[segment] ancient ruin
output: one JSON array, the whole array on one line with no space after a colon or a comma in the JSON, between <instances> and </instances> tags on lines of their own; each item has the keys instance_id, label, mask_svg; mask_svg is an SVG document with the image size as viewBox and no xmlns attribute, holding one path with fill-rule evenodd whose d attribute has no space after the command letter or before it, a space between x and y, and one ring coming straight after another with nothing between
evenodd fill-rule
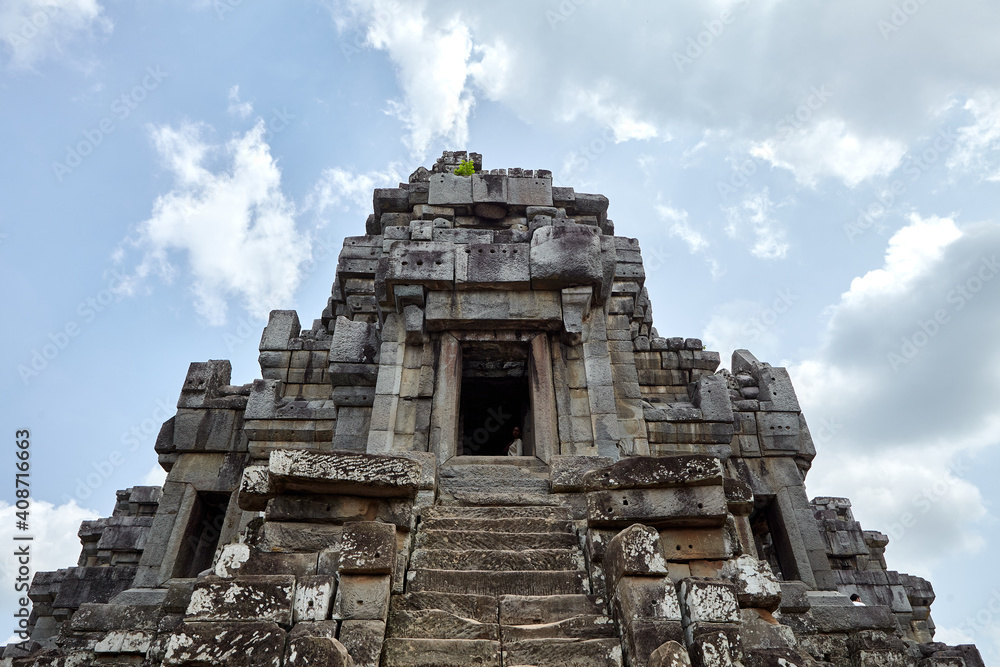
<instances>
[{"instance_id":1,"label":"ancient ruin","mask_svg":"<svg viewBox=\"0 0 1000 667\"><path fill-rule=\"evenodd\" d=\"M804 481L816 451L787 372L738 349L729 372L698 339L660 337L653 324L638 240L615 236L606 197L554 186L548 170L483 170L480 155L448 152L430 170L420 167L398 188L376 190L365 234L345 239L327 306L307 329L294 311L273 311L260 341L260 380L233 387L229 361L191 363L174 416L163 425L155 447L168 476L163 488L137 487L121 491L112 517L82 524L79 565L33 578L30 640L5 648L4 666L379 666L844 666L983 667L976 647L934 644L930 582L888 569L883 553L889 538L858 525L845 498L808 498ZM521 455L507 455L517 426ZM475 174L453 173L467 159Z\"/></svg>"}]
</instances>

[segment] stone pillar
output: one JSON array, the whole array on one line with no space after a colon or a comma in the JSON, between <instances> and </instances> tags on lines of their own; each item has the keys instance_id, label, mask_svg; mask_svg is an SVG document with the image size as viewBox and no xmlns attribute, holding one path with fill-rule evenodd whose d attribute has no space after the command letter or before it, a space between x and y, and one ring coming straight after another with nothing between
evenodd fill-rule
<instances>
[{"instance_id":1,"label":"stone pillar","mask_svg":"<svg viewBox=\"0 0 1000 667\"><path fill-rule=\"evenodd\" d=\"M457 454L458 440L458 416L460 408L460 400L462 361L462 354L460 342L452 335L446 333L441 335L436 387L432 401L429 450L437 453L439 465Z\"/></svg>"},{"instance_id":2,"label":"stone pillar","mask_svg":"<svg viewBox=\"0 0 1000 667\"><path fill-rule=\"evenodd\" d=\"M552 456L559 453L559 440L556 427L557 422L550 346L547 334L541 334L531 339L529 361L529 389L535 449L534 455L548 464Z\"/></svg>"}]
</instances>

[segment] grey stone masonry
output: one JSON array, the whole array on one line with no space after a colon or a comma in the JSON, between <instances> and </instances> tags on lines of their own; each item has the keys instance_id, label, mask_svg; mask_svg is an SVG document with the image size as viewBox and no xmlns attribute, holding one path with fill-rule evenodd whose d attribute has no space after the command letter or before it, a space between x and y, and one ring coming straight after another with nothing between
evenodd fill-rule
<instances>
[{"instance_id":1,"label":"grey stone masonry","mask_svg":"<svg viewBox=\"0 0 1000 667\"><path fill-rule=\"evenodd\" d=\"M389 667L495 666L688 667L983 666L976 647L935 643L930 582L888 569L885 534L860 527L846 498L809 498L804 482L817 452L788 372L736 349L728 367L697 338L658 334L639 239L616 236L608 198L554 183L550 170L485 167L480 153L449 151L396 187L376 189L361 235L347 237L334 267L329 297L310 326L293 310L273 310L259 340L260 377L234 385L228 360L191 363L173 415L162 426L154 447L167 477L162 488L135 487L119 492L112 516L82 523L77 565L35 575L27 594L34 605L21 641L5 647L0 667L131 666L135 667L300 666Z\"/></svg>"}]
</instances>

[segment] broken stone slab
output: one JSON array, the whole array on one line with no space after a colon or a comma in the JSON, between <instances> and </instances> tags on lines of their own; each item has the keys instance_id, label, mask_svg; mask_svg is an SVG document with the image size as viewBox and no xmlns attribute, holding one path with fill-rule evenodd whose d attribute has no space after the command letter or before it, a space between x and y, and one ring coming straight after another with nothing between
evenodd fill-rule
<instances>
[{"instance_id":1,"label":"broken stone slab","mask_svg":"<svg viewBox=\"0 0 1000 667\"><path fill-rule=\"evenodd\" d=\"M182 667L186 665L237 665L249 667L280 667L284 650L285 632L274 622L250 621L243 623L185 623L169 637L163 659L163 667Z\"/></svg>"},{"instance_id":2,"label":"broken stone slab","mask_svg":"<svg viewBox=\"0 0 1000 667\"><path fill-rule=\"evenodd\" d=\"M488 640L500 641L499 626L494 622L482 622L472 619L464 618L442 610L434 609L422 610L394 610L390 612L389 625L394 636L414 638L441 639Z\"/></svg>"},{"instance_id":3,"label":"broken stone slab","mask_svg":"<svg viewBox=\"0 0 1000 667\"><path fill-rule=\"evenodd\" d=\"M292 608L296 584L294 575L272 575L268 576L245 576L235 580L222 580L211 577L198 581L195 586L186 613L186 619L191 622L236 621L270 621L289 627L292 623Z\"/></svg>"},{"instance_id":4,"label":"broken stone slab","mask_svg":"<svg viewBox=\"0 0 1000 667\"><path fill-rule=\"evenodd\" d=\"M136 630L155 630L163 613L158 605L141 605L83 603L76 611L71 618L70 626L74 631L83 632L106 632L112 630L126 628Z\"/></svg>"},{"instance_id":5,"label":"broken stone slab","mask_svg":"<svg viewBox=\"0 0 1000 667\"><path fill-rule=\"evenodd\" d=\"M105 635L94 647L94 653L98 655L105 654L146 654L156 635L154 631L128 630L113 630Z\"/></svg>"},{"instance_id":6,"label":"broken stone slab","mask_svg":"<svg viewBox=\"0 0 1000 667\"><path fill-rule=\"evenodd\" d=\"M318 665L324 665L324 667L357 667L343 644L335 638L304 635L291 639L285 652L284 667L304 667Z\"/></svg>"},{"instance_id":7,"label":"broken stone slab","mask_svg":"<svg viewBox=\"0 0 1000 667\"><path fill-rule=\"evenodd\" d=\"M470 290L457 292L435 291L428 293L425 314L425 321L429 331L437 331L468 327L506 329L523 327L540 328L544 330L555 331L562 327L561 293L553 290L506 291Z\"/></svg>"},{"instance_id":8,"label":"broken stone slab","mask_svg":"<svg viewBox=\"0 0 1000 667\"><path fill-rule=\"evenodd\" d=\"M666 488L685 486L705 486L722 484L723 476L722 463L718 458L704 455L657 456L636 456L624 458L610 465L589 472L584 475L584 483L587 490Z\"/></svg>"},{"instance_id":9,"label":"broken stone slab","mask_svg":"<svg viewBox=\"0 0 1000 667\"><path fill-rule=\"evenodd\" d=\"M730 580L735 584L739 606L745 608L760 608L772 612L778 609L781 602L782 588L780 583L771 570L768 564L744 553L734 560L727 560L721 571L722 576Z\"/></svg>"},{"instance_id":10,"label":"broken stone slab","mask_svg":"<svg viewBox=\"0 0 1000 667\"><path fill-rule=\"evenodd\" d=\"M345 522L341 541L340 570L341 574L392 574L396 561L396 527L392 524L375 521Z\"/></svg>"},{"instance_id":11,"label":"broken stone slab","mask_svg":"<svg viewBox=\"0 0 1000 667\"><path fill-rule=\"evenodd\" d=\"M279 490L326 494L341 494L371 497L412 497L416 495L421 477L421 466L413 461L405 458L371 454L337 453L324 453L289 450L275 450L270 453L268 468L269 475L273 483Z\"/></svg>"},{"instance_id":12,"label":"broken stone slab","mask_svg":"<svg viewBox=\"0 0 1000 667\"><path fill-rule=\"evenodd\" d=\"M384 641L382 667L466 667L471 664L481 667L501 667L501 642L488 640L436 639L388 638Z\"/></svg>"},{"instance_id":13,"label":"broken stone slab","mask_svg":"<svg viewBox=\"0 0 1000 667\"><path fill-rule=\"evenodd\" d=\"M699 527L720 526L725 524L728 513L722 485L652 489L628 489L617 491L593 491L587 493L588 525L595 527L623 527L636 523L640 523L660 528L671 527Z\"/></svg>"},{"instance_id":14,"label":"broken stone slab","mask_svg":"<svg viewBox=\"0 0 1000 667\"><path fill-rule=\"evenodd\" d=\"M605 572L609 587L613 590L622 576L667 576L667 564L660 546L658 531L654 528L634 523L620 532L610 541L603 559Z\"/></svg>"}]
</instances>

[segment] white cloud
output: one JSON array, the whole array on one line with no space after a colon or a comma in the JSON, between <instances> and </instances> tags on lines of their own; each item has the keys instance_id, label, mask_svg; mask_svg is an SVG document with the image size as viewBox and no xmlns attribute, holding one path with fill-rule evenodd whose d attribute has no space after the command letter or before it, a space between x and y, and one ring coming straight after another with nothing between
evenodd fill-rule
<instances>
[{"instance_id":1,"label":"white cloud","mask_svg":"<svg viewBox=\"0 0 1000 667\"><path fill-rule=\"evenodd\" d=\"M424 159L433 141L444 140L457 147L464 146L468 138L468 119L476 99L467 84L471 71L474 44L467 25L457 17L443 24L431 25L424 13L423 3L413 3L384 5L373 2L368 19L366 42L376 49L385 50L396 67L398 80L403 93L403 101L393 100L389 101L389 112L401 120L409 131L408 145L415 158ZM482 80L490 79L480 66L476 72ZM500 56L498 51L489 55L494 59ZM498 80L491 83L494 88L501 85Z\"/></svg>"},{"instance_id":2,"label":"white cloud","mask_svg":"<svg viewBox=\"0 0 1000 667\"><path fill-rule=\"evenodd\" d=\"M152 128L153 141L159 155L175 178L174 189L156 199L151 218L138 225L137 237L128 243L142 250L143 256L125 289L133 293L142 279L153 273L169 281L178 273L172 255L178 251L185 256L197 313L214 325L224 324L229 297L239 297L247 311L257 317L265 317L270 310L289 302L300 280L301 266L310 257L310 240L295 228L295 207L281 192L281 174L264 139L265 124L260 120L252 130L229 141L224 147L209 145L202 140L202 127L188 123L176 129L168 126ZM212 172L204 165L210 156L223 155L231 162L226 170Z\"/></svg>"},{"instance_id":3,"label":"white cloud","mask_svg":"<svg viewBox=\"0 0 1000 667\"><path fill-rule=\"evenodd\" d=\"M252 103L241 100L239 94L239 86L238 84L231 87L228 93L228 105L227 112L240 118L247 118L253 111L253 107Z\"/></svg>"},{"instance_id":4,"label":"white cloud","mask_svg":"<svg viewBox=\"0 0 1000 667\"><path fill-rule=\"evenodd\" d=\"M869 528L891 534L890 557L896 567L924 574L939 559L977 550L983 544L982 527L988 515L980 490L968 481L970 462L986 448L1000 444L1000 407L995 400L995 389L1000 380L1000 279L995 279L1000 270L995 251L1000 251L1000 224L980 223L959 227L952 219L915 216L889 240L882 266L853 280L837 304L829 308L824 344L813 356L789 367L805 413L811 424L835 424L818 448L820 458L807 483L812 495L848 495L854 502L856 516Z\"/></svg>"},{"instance_id":5,"label":"white cloud","mask_svg":"<svg viewBox=\"0 0 1000 667\"><path fill-rule=\"evenodd\" d=\"M69 47L78 41L110 34L114 23L104 15L104 8L95 0L5 0L0 6L0 42L8 53L10 67L17 69L29 69L45 59L64 55Z\"/></svg>"},{"instance_id":6,"label":"white cloud","mask_svg":"<svg viewBox=\"0 0 1000 667\"><path fill-rule=\"evenodd\" d=\"M687 244L690 252L695 253L707 249L710 242L699 232L692 227L689 221L688 211L676 209L668 205L656 204L655 209L658 214L669 226L669 233L673 236L679 238Z\"/></svg>"},{"instance_id":7,"label":"white cloud","mask_svg":"<svg viewBox=\"0 0 1000 667\"><path fill-rule=\"evenodd\" d=\"M31 559L31 577L35 572L56 570L76 566L81 549L78 533L81 521L99 519L99 514L92 510L79 507L74 500L58 506L46 501L33 499L30 506L28 531L16 530L16 506L0 500L0 541L7 546L0 555L0 577L5 583L0 592L0 608L12 612L19 607L18 600L25 592L15 591L20 566L14 554L14 545L23 544L30 545ZM33 535L33 541L20 543L13 541L14 536Z\"/></svg>"},{"instance_id":8,"label":"white cloud","mask_svg":"<svg viewBox=\"0 0 1000 667\"><path fill-rule=\"evenodd\" d=\"M394 162L381 171L356 172L352 170L338 167L324 169L307 200L304 208L315 212L316 216L322 216L332 209L346 211L352 208L362 212L371 210L373 192L374 188L389 188L394 187L405 178L399 173L400 166Z\"/></svg>"},{"instance_id":9,"label":"white cloud","mask_svg":"<svg viewBox=\"0 0 1000 667\"><path fill-rule=\"evenodd\" d=\"M814 124L789 131L755 144L751 148L751 154L792 172L799 183L809 187L815 187L821 177L835 177L852 188L869 178L888 175L898 167L906 149L902 142L884 138L862 138L850 130L844 120L825 119Z\"/></svg>"},{"instance_id":10,"label":"white cloud","mask_svg":"<svg viewBox=\"0 0 1000 667\"><path fill-rule=\"evenodd\" d=\"M789 247L785 232L773 215L773 211L776 206L770 197L769 189L765 187L758 193L748 192L737 205L725 208L728 221L726 232L731 238L740 239L749 231L753 238L753 244L750 251L753 256L766 260L783 259L787 254Z\"/></svg>"},{"instance_id":11,"label":"white cloud","mask_svg":"<svg viewBox=\"0 0 1000 667\"><path fill-rule=\"evenodd\" d=\"M983 90L967 99L963 108L973 116L974 123L958 129L958 141L947 163L948 167L955 170L977 173L982 179L989 181L1000 181L1000 92L993 90Z\"/></svg>"}]
</instances>

